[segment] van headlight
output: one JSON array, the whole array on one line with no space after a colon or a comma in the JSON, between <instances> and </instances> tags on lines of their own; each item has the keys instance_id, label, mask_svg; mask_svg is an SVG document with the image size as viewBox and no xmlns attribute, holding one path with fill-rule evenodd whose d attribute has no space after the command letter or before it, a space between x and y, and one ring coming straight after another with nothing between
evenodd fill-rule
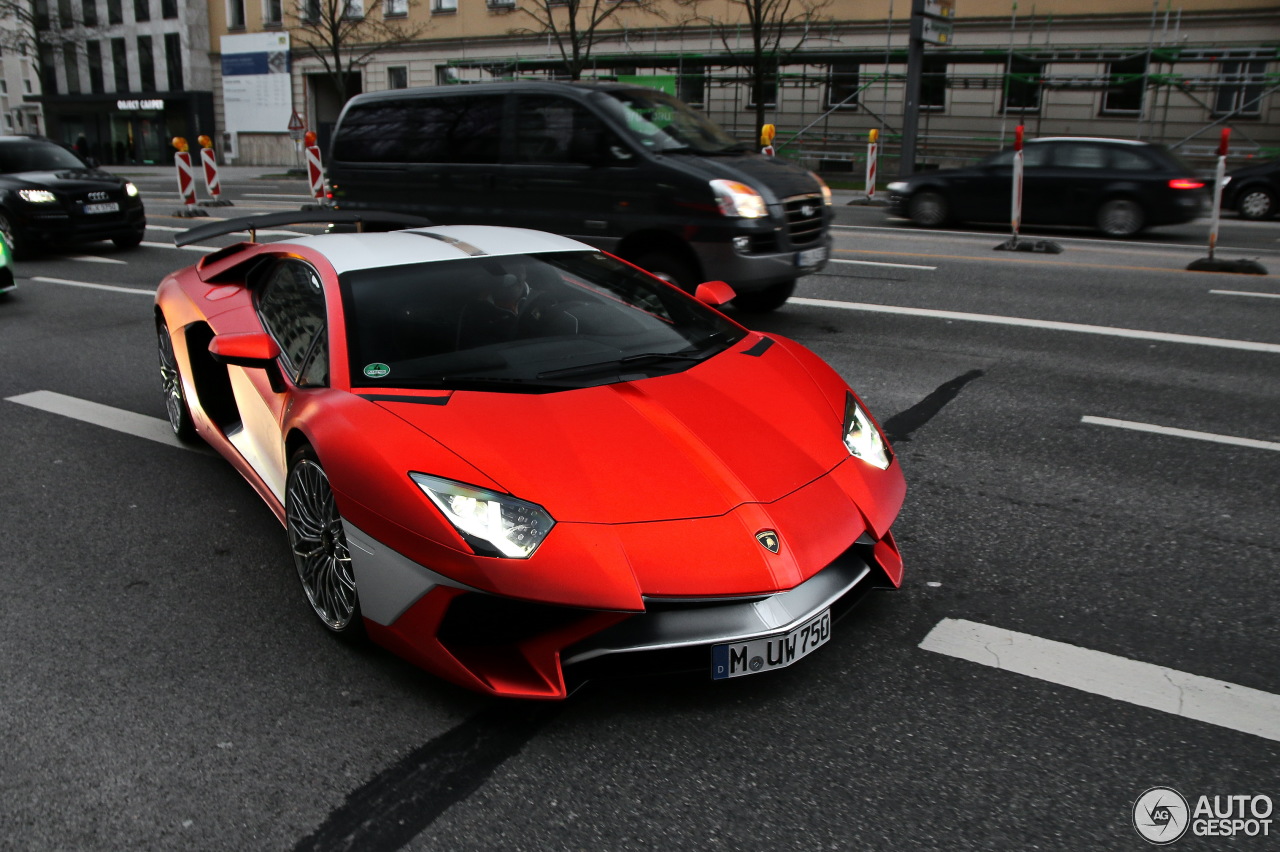
<instances>
[{"instance_id":1,"label":"van headlight","mask_svg":"<svg viewBox=\"0 0 1280 852\"><path fill-rule=\"evenodd\" d=\"M881 470L887 469L892 459L892 454L881 433L869 416L859 404L852 393L847 393L843 430L844 443L850 454Z\"/></svg>"},{"instance_id":2,"label":"van headlight","mask_svg":"<svg viewBox=\"0 0 1280 852\"><path fill-rule=\"evenodd\" d=\"M546 510L535 504L507 495L412 471L409 476L478 555L521 559L531 557L556 523Z\"/></svg>"},{"instance_id":3,"label":"van headlight","mask_svg":"<svg viewBox=\"0 0 1280 852\"><path fill-rule=\"evenodd\" d=\"M131 182L126 181L124 187L127 197L137 197L139 193L138 187Z\"/></svg>"},{"instance_id":4,"label":"van headlight","mask_svg":"<svg viewBox=\"0 0 1280 852\"><path fill-rule=\"evenodd\" d=\"M768 214L766 203L760 193L753 188L741 182L718 179L709 182L722 215L729 217L746 218L765 218Z\"/></svg>"},{"instance_id":5,"label":"van headlight","mask_svg":"<svg viewBox=\"0 0 1280 852\"><path fill-rule=\"evenodd\" d=\"M52 191L37 189L21 189L18 194L23 200L32 203L51 203L57 200L55 195Z\"/></svg>"}]
</instances>

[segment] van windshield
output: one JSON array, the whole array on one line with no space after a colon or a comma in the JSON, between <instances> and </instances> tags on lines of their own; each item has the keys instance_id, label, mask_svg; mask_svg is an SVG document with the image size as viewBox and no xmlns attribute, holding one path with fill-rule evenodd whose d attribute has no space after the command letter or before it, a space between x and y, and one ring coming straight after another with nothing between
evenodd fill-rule
<instances>
[{"instance_id":1,"label":"van windshield","mask_svg":"<svg viewBox=\"0 0 1280 852\"><path fill-rule=\"evenodd\" d=\"M625 127L629 135L646 149L656 152L684 151L701 154L716 154L737 153L749 150L748 146L740 143L702 115L678 99L657 90L637 89L611 92L600 100L604 108Z\"/></svg>"}]
</instances>

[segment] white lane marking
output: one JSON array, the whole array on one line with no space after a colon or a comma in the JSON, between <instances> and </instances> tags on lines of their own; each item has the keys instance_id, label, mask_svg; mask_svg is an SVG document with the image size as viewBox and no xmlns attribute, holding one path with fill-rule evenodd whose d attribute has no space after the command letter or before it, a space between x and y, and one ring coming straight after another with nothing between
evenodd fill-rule
<instances>
[{"instance_id":1,"label":"white lane marking","mask_svg":"<svg viewBox=\"0 0 1280 852\"><path fill-rule=\"evenodd\" d=\"M127 264L127 261L114 258L88 255L64 255L64 259L73 261L102 263L107 264Z\"/></svg>"},{"instance_id":2,"label":"white lane marking","mask_svg":"<svg viewBox=\"0 0 1280 852\"><path fill-rule=\"evenodd\" d=\"M154 298L155 294L155 289L149 290L88 282L84 282L41 276L32 276L33 281L79 287L142 295Z\"/></svg>"},{"instance_id":3,"label":"white lane marking","mask_svg":"<svg viewBox=\"0 0 1280 852\"><path fill-rule=\"evenodd\" d=\"M314 200L314 196L308 196L293 194L249 193L243 193L241 197L256 198L285 199L302 200Z\"/></svg>"},{"instance_id":4,"label":"white lane marking","mask_svg":"<svg viewBox=\"0 0 1280 852\"><path fill-rule=\"evenodd\" d=\"M1206 441L1250 448L1280 451L1280 443L1183 429L1103 417L1083 416L1080 421L1086 424L1106 426L1148 433Z\"/></svg>"},{"instance_id":5,"label":"white lane marking","mask_svg":"<svg viewBox=\"0 0 1280 852\"><path fill-rule=\"evenodd\" d=\"M1175 249L1203 253L1204 245L1175 242L1163 243L1144 241L1072 236L1068 233L1038 233L1031 238L1050 239L1058 243L1081 244L1101 249L1154 249L1163 250ZM939 236L969 237L984 242L992 238L1001 239L1007 237L1007 233L994 230L988 231L961 231L937 229L918 230L910 227L842 225L836 224L831 226L832 230L869 231L884 233L900 239L920 241L935 240ZM1232 248L1218 245L1218 251L1226 251L1276 253L1275 249L1248 247ZM1245 223L1236 221L1235 225L1251 225L1257 223Z\"/></svg>"},{"instance_id":6,"label":"white lane marking","mask_svg":"<svg viewBox=\"0 0 1280 852\"><path fill-rule=\"evenodd\" d=\"M1265 298L1280 299L1280 293L1273 293L1246 291L1220 290L1209 290L1210 294Z\"/></svg>"},{"instance_id":7,"label":"white lane marking","mask_svg":"<svg viewBox=\"0 0 1280 852\"><path fill-rule=\"evenodd\" d=\"M1280 353L1280 344L1206 337L1083 324L961 312L859 303L797 297L792 297L788 303L837 309L986 323L1101 335L1155 341L1274 353Z\"/></svg>"},{"instance_id":8,"label":"white lane marking","mask_svg":"<svg viewBox=\"0 0 1280 852\"><path fill-rule=\"evenodd\" d=\"M1280 742L1280 696L1243 686L970 621L944 618L919 645L922 649L1024 675L1071 688Z\"/></svg>"},{"instance_id":9,"label":"white lane marking","mask_svg":"<svg viewBox=\"0 0 1280 852\"><path fill-rule=\"evenodd\" d=\"M199 445L187 445L180 442L174 435L168 421L45 390L40 390L7 398L8 401L146 439L178 448L198 451L202 449Z\"/></svg>"},{"instance_id":10,"label":"white lane marking","mask_svg":"<svg viewBox=\"0 0 1280 852\"><path fill-rule=\"evenodd\" d=\"M934 271L938 267L932 266L882 262L877 262L831 258L829 262L868 266L912 269Z\"/></svg>"},{"instance_id":11,"label":"white lane marking","mask_svg":"<svg viewBox=\"0 0 1280 852\"><path fill-rule=\"evenodd\" d=\"M312 234L288 230L259 229L255 232L260 236L288 236L293 237L312 236ZM191 229L195 225L187 227L164 226L148 224L147 227L150 230L157 230L167 232L181 233ZM228 221L226 218L207 217L209 220Z\"/></svg>"},{"instance_id":12,"label":"white lane marking","mask_svg":"<svg viewBox=\"0 0 1280 852\"><path fill-rule=\"evenodd\" d=\"M175 249L206 253L219 250L219 247L212 246L194 245L176 246L171 243L166 243L147 241L142 241L140 245L154 248Z\"/></svg>"}]
</instances>

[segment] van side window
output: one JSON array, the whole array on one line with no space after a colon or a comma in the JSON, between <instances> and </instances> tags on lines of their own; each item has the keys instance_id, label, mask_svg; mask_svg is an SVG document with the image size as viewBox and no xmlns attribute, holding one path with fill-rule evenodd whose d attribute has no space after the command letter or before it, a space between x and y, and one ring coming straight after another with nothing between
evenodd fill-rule
<instances>
[{"instance_id":1,"label":"van side window","mask_svg":"<svg viewBox=\"0 0 1280 852\"><path fill-rule=\"evenodd\" d=\"M499 96L465 96L374 101L351 105L342 120L342 130L334 144L334 160L348 162L391 163L465 163L494 164L500 159L503 97Z\"/></svg>"},{"instance_id":2,"label":"van side window","mask_svg":"<svg viewBox=\"0 0 1280 852\"><path fill-rule=\"evenodd\" d=\"M629 158L618 155L628 150L613 132L595 115L579 104L567 99L553 96L522 96L517 101L513 162L520 163L566 164L571 163L588 165L618 162Z\"/></svg>"}]
</instances>

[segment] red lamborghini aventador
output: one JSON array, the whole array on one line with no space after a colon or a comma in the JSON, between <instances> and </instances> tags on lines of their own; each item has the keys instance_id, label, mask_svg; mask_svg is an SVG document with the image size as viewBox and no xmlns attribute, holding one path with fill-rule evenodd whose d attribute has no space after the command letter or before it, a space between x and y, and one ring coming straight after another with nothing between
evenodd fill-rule
<instances>
[{"instance_id":1,"label":"red lamborghini aventador","mask_svg":"<svg viewBox=\"0 0 1280 852\"><path fill-rule=\"evenodd\" d=\"M160 369L169 420L179 439L206 441L243 475L284 523L305 596L329 632L367 637L446 679L490 694L559 699L591 676L697 669L715 680L787 667L830 640L834 622L871 588L895 588L901 583L902 562L890 530L906 491L900 468L876 423L842 378L812 352L780 336L749 331L714 309L734 295L722 282L703 284L695 297L579 241L530 230L453 226L242 243L212 253L161 282L155 303ZM188 231L180 243L305 218L295 213L215 223Z\"/></svg>"}]
</instances>

